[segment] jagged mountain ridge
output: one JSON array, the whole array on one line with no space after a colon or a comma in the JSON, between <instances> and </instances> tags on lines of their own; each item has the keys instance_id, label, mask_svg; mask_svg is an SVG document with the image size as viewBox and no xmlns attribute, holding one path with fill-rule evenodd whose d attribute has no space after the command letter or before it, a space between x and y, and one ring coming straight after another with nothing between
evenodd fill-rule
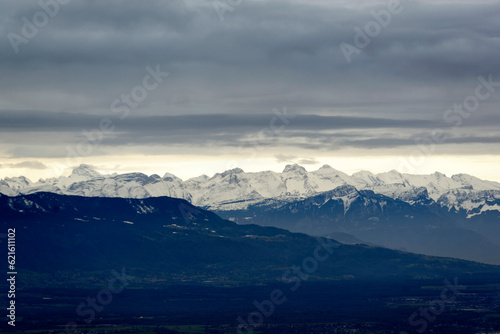
<instances>
[{"instance_id":1,"label":"jagged mountain ridge","mask_svg":"<svg viewBox=\"0 0 500 334\"><path fill-rule=\"evenodd\" d=\"M86 164L74 169L69 177L59 177L32 182L24 177L6 178L0 181L0 193L10 196L24 195L40 192L50 192L59 194L98 197L144 198L166 196L188 200L194 205L213 210L223 211L244 209L251 205L267 202L271 199L282 201L293 201L317 195L335 188L348 185L360 190L367 190L412 204L418 201L433 201L448 209L467 213L470 217L490 211L500 211L500 183L482 180L470 175L460 174L449 177L437 172L430 175L418 175L404 174L394 171L376 174L366 171L359 172L350 176L327 165L315 171L309 172L300 165L287 165L282 173L267 171L247 173L238 168L215 174L212 178L205 175L184 181L172 174L167 173L162 177L155 175L150 176L140 173L102 175Z\"/></svg>"},{"instance_id":2,"label":"jagged mountain ridge","mask_svg":"<svg viewBox=\"0 0 500 334\"><path fill-rule=\"evenodd\" d=\"M422 254L451 257L500 265L500 213L491 208L500 207L500 200L494 205L484 206L481 213L473 214L451 211L429 198L426 191L422 191L419 198L414 197L413 204L367 190L357 190L354 186L346 185L308 198L295 201L270 201L250 206L244 210L214 211L222 217L243 224L257 224L263 226L271 226L311 235L331 235L335 238L339 234L348 238L393 249L400 249Z\"/></svg>"}]
</instances>

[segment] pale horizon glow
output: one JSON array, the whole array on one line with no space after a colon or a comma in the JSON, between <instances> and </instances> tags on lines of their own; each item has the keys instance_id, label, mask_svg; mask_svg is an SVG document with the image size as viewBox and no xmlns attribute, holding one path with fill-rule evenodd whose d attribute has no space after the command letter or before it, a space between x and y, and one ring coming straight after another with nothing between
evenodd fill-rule
<instances>
[{"instance_id":1,"label":"pale horizon glow","mask_svg":"<svg viewBox=\"0 0 500 334\"><path fill-rule=\"evenodd\" d=\"M357 157L345 156L333 157L329 156L315 157L315 164L301 164L299 159L279 163L275 157L262 157L243 159L238 159L228 156L220 156L209 158L197 156L140 156L110 157L83 158L82 163L90 165L102 174L120 174L138 172L148 175L156 174L162 176L166 173L173 174L184 180L205 174L210 177L217 173L221 173L229 169L240 168L247 172L257 172L269 170L278 173L282 172L286 165L297 163L309 171L317 170L326 164L349 175L357 172L366 170L376 174L396 170L400 171L401 161L409 158L402 156L375 156ZM427 175L436 172L442 173L449 177L458 174L468 174L486 180L500 182L496 166L500 166L500 157L493 155L480 155L476 156L427 156L422 164L407 174L423 174ZM0 178L24 176L35 182L41 179L62 176L68 176L77 165L68 165L54 159L36 159L48 167L44 169L14 168L0 168ZM15 164L24 161L11 161Z\"/></svg>"}]
</instances>

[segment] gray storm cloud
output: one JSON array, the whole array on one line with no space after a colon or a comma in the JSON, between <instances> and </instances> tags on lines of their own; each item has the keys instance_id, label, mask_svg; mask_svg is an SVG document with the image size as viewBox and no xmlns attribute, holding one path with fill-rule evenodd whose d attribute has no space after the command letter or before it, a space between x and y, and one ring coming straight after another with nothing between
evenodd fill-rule
<instances>
[{"instance_id":1,"label":"gray storm cloud","mask_svg":"<svg viewBox=\"0 0 500 334\"><path fill-rule=\"evenodd\" d=\"M442 120L444 112L474 93L480 75L500 82L500 4L458 1L437 2L402 1L403 10L347 64L339 45L343 42L353 44L357 27L361 28L374 19L371 11L384 11L385 3L362 2L357 6L338 1L247 1L225 13L223 22L209 1L73 1L58 7L58 12L15 52L9 34L23 35L24 25L43 9L35 1L3 1L0 5L0 74L0 147L6 155L21 157L34 155L25 147L34 141L42 155L53 156L58 143L74 143L83 139L82 131L94 129L103 117L109 117L117 128L102 141L103 146L147 145L155 144L236 146L267 128L274 108L287 107L296 117L280 135L263 144L274 147L293 146L309 149L332 149L340 146L373 149L414 145L414 136L442 127L450 136L446 144L475 145L484 153L498 152L498 105L500 94L494 93L470 116L462 118L461 129L455 130ZM131 110L129 118L122 120L111 112L112 101L142 85L146 66L157 66L171 74Z\"/></svg>"}]
</instances>

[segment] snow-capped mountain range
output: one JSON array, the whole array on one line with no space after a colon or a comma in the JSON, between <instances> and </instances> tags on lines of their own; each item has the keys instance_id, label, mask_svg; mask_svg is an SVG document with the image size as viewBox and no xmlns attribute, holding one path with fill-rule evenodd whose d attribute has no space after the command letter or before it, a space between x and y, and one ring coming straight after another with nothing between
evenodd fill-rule
<instances>
[{"instance_id":1,"label":"snow-capped mountain range","mask_svg":"<svg viewBox=\"0 0 500 334\"><path fill-rule=\"evenodd\" d=\"M465 174L460 174L449 177L437 172L430 175L418 175L404 174L394 171L377 174L365 171L349 175L326 165L315 171L309 172L300 165L287 165L281 174L270 171L247 173L238 168L215 174L212 178L204 175L184 181L168 172L164 176L135 173L104 175L99 173L88 165L82 165L72 171L71 176L46 179L33 182L24 177L6 178L0 181L0 193L10 196L14 196L42 192L91 197L108 197L141 198L165 196L186 199L194 205L218 211L241 210L253 205L273 199L286 202L309 197L346 185L354 187L359 190L367 190L412 204L418 201L432 201L451 210L464 211L471 217L487 211L500 211L500 183L481 179Z\"/></svg>"}]
</instances>

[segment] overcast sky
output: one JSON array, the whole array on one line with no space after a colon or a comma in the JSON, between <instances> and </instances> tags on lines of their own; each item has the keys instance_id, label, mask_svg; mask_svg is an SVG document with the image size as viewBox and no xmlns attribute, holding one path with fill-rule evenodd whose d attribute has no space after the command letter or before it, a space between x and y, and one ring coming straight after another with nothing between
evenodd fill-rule
<instances>
[{"instance_id":1,"label":"overcast sky","mask_svg":"<svg viewBox=\"0 0 500 334\"><path fill-rule=\"evenodd\" d=\"M280 170L288 163L300 163L312 171L326 163L349 173L364 169L380 172L394 169L414 173L444 172L448 175L463 172L499 181L500 145L500 2L471 0L421 1L289 0L285 1L235 0L102 1L96 0L51 0L33 1L7 0L0 4L0 177L25 174L33 179L64 173L79 163L89 163L104 172L142 171L150 173L170 172L184 178L240 167L247 171Z\"/></svg>"}]
</instances>

